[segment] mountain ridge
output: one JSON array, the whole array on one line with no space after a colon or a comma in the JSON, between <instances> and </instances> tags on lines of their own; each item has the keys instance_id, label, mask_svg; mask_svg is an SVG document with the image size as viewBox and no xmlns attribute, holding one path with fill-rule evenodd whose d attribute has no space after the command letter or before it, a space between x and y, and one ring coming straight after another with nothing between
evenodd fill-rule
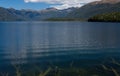
<instances>
[{"instance_id":1,"label":"mountain ridge","mask_svg":"<svg viewBox=\"0 0 120 76\"><path fill-rule=\"evenodd\" d=\"M120 10L120 2L114 3L115 4L107 3L102 3L101 5L101 2L99 1L97 2L100 2L100 4L93 4L95 2L89 3L83 6L77 10L74 11L69 14L68 13L68 18L69 16L73 18L78 18L87 19L95 15L104 13L115 12L119 12Z\"/></svg>"},{"instance_id":2,"label":"mountain ridge","mask_svg":"<svg viewBox=\"0 0 120 76\"><path fill-rule=\"evenodd\" d=\"M23 9L21 10L17 10L13 8L6 8L0 7L0 21L37 21L44 20L52 18L56 19L55 18L59 20L58 18L67 19L73 19L86 20L95 15L104 13L115 12L119 12L120 10L120 0L101 0L103 1L97 1L89 3L79 8L74 8L74 7L66 9L60 10L59 10L55 8L48 8L41 10L27 10ZM114 1L114 3L112 2Z\"/></svg>"},{"instance_id":3,"label":"mountain ridge","mask_svg":"<svg viewBox=\"0 0 120 76\"><path fill-rule=\"evenodd\" d=\"M105 3L111 4L115 4L119 2L120 2L120 0L103 0L99 1L95 1L87 4L107 4Z\"/></svg>"},{"instance_id":4,"label":"mountain ridge","mask_svg":"<svg viewBox=\"0 0 120 76\"><path fill-rule=\"evenodd\" d=\"M69 12L66 8L66 10L60 10L53 8L55 9L51 8L47 8L39 11L40 10L27 10L23 9L21 10L17 10L13 8L6 8L0 7L0 21L27 21L31 20L36 21L43 20L48 18L57 17L65 17L67 14L68 13L71 11L69 9Z\"/></svg>"}]
</instances>

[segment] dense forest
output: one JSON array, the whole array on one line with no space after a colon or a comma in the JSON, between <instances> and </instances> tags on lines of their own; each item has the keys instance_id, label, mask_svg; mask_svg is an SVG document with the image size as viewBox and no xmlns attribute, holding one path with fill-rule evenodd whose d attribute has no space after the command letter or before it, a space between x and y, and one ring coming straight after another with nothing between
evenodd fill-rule
<instances>
[{"instance_id":1,"label":"dense forest","mask_svg":"<svg viewBox=\"0 0 120 76\"><path fill-rule=\"evenodd\" d=\"M112 13L107 13L96 15L88 19L88 21L93 22L120 22L120 12L110 12Z\"/></svg>"}]
</instances>

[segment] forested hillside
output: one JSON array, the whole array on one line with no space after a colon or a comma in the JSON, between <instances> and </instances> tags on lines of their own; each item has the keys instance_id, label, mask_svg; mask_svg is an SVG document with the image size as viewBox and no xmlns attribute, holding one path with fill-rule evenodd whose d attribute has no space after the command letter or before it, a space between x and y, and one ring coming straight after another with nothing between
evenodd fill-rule
<instances>
[{"instance_id":1,"label":"forested hillside","mask_svg":"<svg viewBox=\"0 0 120 76\"><path fill-rule=\"evenodd\" d=\"M120 22L120 12L111 12L113 13L108 13L96 15L88 19L88 21L99 22Z\"/></svg>"}]
</instances>

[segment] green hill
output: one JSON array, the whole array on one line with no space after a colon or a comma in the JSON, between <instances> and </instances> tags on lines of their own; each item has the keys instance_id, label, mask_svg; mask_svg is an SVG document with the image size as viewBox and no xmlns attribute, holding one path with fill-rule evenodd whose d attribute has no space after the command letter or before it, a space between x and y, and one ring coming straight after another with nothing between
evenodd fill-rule
<instances>
[{"instance_id":1,"label":"green hill","mask_svg":"<svg viewBox=\"0 0 120 76\"><path fill-rule=\"evenodd\" d=\"M120 22L120 12L110 12L112 13L108 13L96 15L88 19L88 21L97 22Z\"/></svg>"}]
</instances>

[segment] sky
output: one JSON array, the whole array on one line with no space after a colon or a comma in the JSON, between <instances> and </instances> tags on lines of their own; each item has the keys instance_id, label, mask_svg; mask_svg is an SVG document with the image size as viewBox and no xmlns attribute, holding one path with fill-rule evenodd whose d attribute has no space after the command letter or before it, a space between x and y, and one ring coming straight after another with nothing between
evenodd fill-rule
<instances>
[{"instance_id":1,"label":"sky","mask_svg":"<svg viewBox=\"0 0 120 76\"><path fill-rule=\"evenodd\" d=\"M99 0L0 0L0 7L11 8L20 9L18 10L23 9L28 9L41 10L42 9L54 7L58 9L64 9L72 7L80 7L87 3L95 1L101 1Z\"/></svg>"}]
</instances>

